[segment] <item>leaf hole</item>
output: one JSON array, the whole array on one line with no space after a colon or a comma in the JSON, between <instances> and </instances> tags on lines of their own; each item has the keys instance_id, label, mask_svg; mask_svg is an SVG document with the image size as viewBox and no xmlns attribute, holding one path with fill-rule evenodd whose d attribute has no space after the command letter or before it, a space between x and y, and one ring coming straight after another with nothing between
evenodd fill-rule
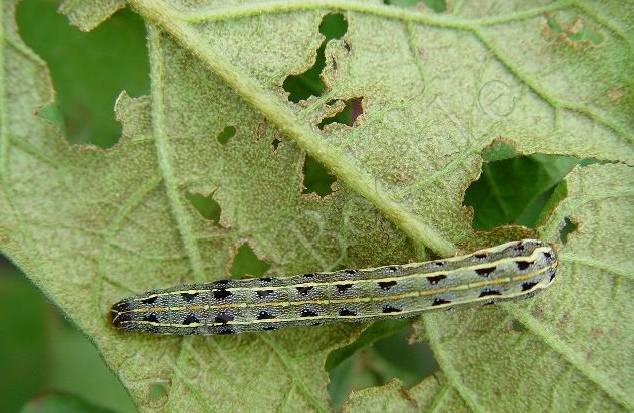
<instances>
[{"instance_id":1,"label":"leaf hole","mask_svg":"<svg viewBox=\"0 0 634 413\"><path fill-rule=\"evenodd\" d=\"M120 10L89 33L82 32L69 24L66 17L58 13L58 1L26 0L18 3L16 15L20 36L29 47L46 61L56 92L56 104L43 110L41 117L58 119L57 125L65 129L65 136L70 144L93 144L103 148L112 147L120 139L122 128L113 115L113 105L121 90L125 90L135 97L147 94L149 90L149 63L146 42L146 32L143 20L129 9Z\"/></svg>"},{"instance_id":2,"label":"leaf hole","mask_svg":"<svg viewBox=\"0 0 634 413\"><path fill-rule=\"evenodd\" d=\"M395 378L399 379L405 388L409 388L420 382L439 368L427 343L421 342L411 343L412 330L407 319L377 321L364 331L355 341L344 347L331 352L326 362L326 368L330 376L330 383L328 387L334 411L339 411L341 405L351 391L355 391L372 386L378 386L386 384Z\"/></svg>"},{"instance_id":3,"label":"leaf hole","mask_svg":"<svg viewBox=\"0 0 634 413\"><path fill-rule=\"evenodd\" d=\"M574 232L578 229L578 224L570 219L570 217L565 217L564 220L564 224L560 231L560 238L562 245L566 245L568 241L570 234Z\"/></svg>"},{"instance_id":4,"label":"leaf hole","mask_svg":"<svg viewBox=\"0 0 634 413\"><path fill-rule=\"evenodd\" d=\"M304 190L301 192L305 194L311 193L315 193L320 196L326 196L333 192L332 188L332 184L336 181L336 177L330 174L330 172L320 163L315 160L310 156L306 155L303 167L303 182Z\"/></svg>"},{"instance_id":5,"label":"leaf hole","mask_svg":"<svg viewBox=\"0 0 634 413\"><path fill-rule=\"evenodd\" d=\"M570 46L589 45L597 46L604 41L604 35L597 31L592 29L584 19L578 17L574 17L567 22L563 22L551 14L546 16L546 25L551 34L556 36Z\"/></svg>"},{"instance_id":6,"label":"leaf hole","mask_svg":"<svg viewBox=\"0 0 634 413\"><path fill-rule=\"evenodd\" d=\"M192 206L206 219L212 221L217 224L219 223L220 217L222 210L218 202L213 198L213 193L206 196L198 193L187 193L186 195L187 199L191 202Z\"/></svg>"},{"instance_id":7,"label":"leaf hole","mask_svg":"<svg viewBox=\"0 0 634 413\"><path fill-rule=\"evenodd\" d=\"M320 76L326 64L325 51L327 43L331 40L343 37L347 31L348 27L348 23L342 13L333 13L325 15L319 27L319 32L326 37L317 50L315 62L308 70L298 75L290 75L283 81L283 89L289 93L288 99L295 103L313 96L321 96L325 90L325 86Z\"/></svg>"},{"instance_id":8,"label":"leaf hole","mask_svg":"<svg viewBox=\"0 0 634 413\"><path fill-rule=\"evenodd\" d=\"M168 392L167 386L168 387L167 383L163 382L154 382L149 386L148 395L149 400L154 402L159 400L167 396Z\"/></svg>"},{"instance_id":9,"label":"leaf hole","mask_svg":"<svg viewBox=\"0 0 634 413\"><path fill-rule=\"evenodd\" d=\"M325 126L334 123L339 123L352 127L359 116L361 116L364 112L362 103L363 97L357 97L345 100L343 109L334 115L323 119L317 126L321 130L323 130Z\"/></svg>"},{"instance_id":10,"label":"leaf hole","mask_svg":"<svg viewBox=\"0 0 634 413\"><path fill-rule=\"evenodd\" d=\"M481 176L468 187L465 193L464 204L473 208L474 212L473 228L480 230L489 230L502 224L519 224L533 229L548 211L555 198L562 195L558 189L564 178L577 163L578 159L571 157L535 154L528 156L513 156L507 144L494 144L482 156L490 161L483 163Z\"/></svg>"},{"instance_id":11,"label":"leaf hole","mask_svg":"<svg viewBox=\"0 0 634 413\"><path fill-rule=\"evenodd\" d=\"M236 127L232 126L227 126L217 135L217 139L220 144L225 145L236 133Z\"/></svg>"},{"instance_id":12,"label":"leaf hole","mask_svg":"<svg viewBox=\"0 0 634 413\"><path fill-rule=\"evenodd\" d=\"M238 249L233 261L230 271L232 277L237 278L248 276L249 277L258 277L265 273L270 267L268 263L258 258L248 244L244 242Z\"/></svg>"},{"instance_id":13,"label":"leaf hole","mask_svg":"<svg viewBox=\"0 0 634 413\"><path fill-rule=\"evenodd\" d=\"M518 332L525 332L526 328L520 321L513 319L508 322L507 326L508 330Z\"/></svg>"}]
</instances>

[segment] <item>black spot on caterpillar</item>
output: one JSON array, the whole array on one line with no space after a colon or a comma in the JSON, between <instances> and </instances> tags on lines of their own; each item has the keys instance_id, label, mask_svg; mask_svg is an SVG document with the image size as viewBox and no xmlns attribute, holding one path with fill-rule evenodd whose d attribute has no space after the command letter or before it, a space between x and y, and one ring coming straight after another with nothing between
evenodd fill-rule
<instances>
[{"instance_id":1,"label":"black spot on caterpillar","mask_svg":"<svg viewBox=\"0 0 634 413\"><path fill-rule=\"evenodd\" d=\"M145 304L154 304L156 301L158 297L156 296L151 296L149 297L144 299L141 301Z\"/></svg>"},{"instance_id":2,"label":"black spot on caterpillar","mask_svg":"<svg viewBox=\"0 0 634 413\"><path fill-rule=\"evenodd\" d=\"M433 303L432 301L432 306L436 306L444 304L450 304L451 302L452 301L441 299L443 298L434 298Z\"/></svg>"},{"instance_id":3,"label":"black spot on caterpillar","mask_svg":"<svg viewBox=\"0 0 634 413\"><path fill-rule=\"evenodd\" d=\"M440 281L448 277L445 277L447 276L441 274L441 275L427 277L428 282L433 285L435 285Z\"/></svg>"},{"instance_id":4,"label":"black spot on caterpillar","mask_svg":"<svg viewBox=\"0 0 634 413\"><path fill-rule=\"evenodd\" d=\"M401 312L402 310L398 308L394 307L390 305L386 305L382 307L382 312L386 314L389 313L394 313Z\"/></svg>"},{"instance_id":5,"label":"black spot on caterpillar","mask_svg":"<svg viewBox=\"0 0 634 413\"><path fill-rule=\"evenodd\" d=\"M263 298L268 297L268 296L273 294L273 290L258 290L257 292L256 290L256 294L259 298Z\"/></svg>"},{"instance_id":6,"label":"black spot on caterpillar","mask_svg":"<svg viewBox=\"0 0 634 413\"><path fill-rule=\"evenodd\" d=\"M354 285L352 284L337 284L336 287L339 293L342 293L346 291L352 287Z\"/></svg>"},{"instance_id":7,"label":"black spot on caterpillar","mask_svg":"<svg viewBox=\"0 0 634 413\"><path fill-rule=\"evenodd\" d=\"M238 332L232 327L226 326L222 326L217 329L217 334L222 335L228 335L235 334Z\"/></svg>"},{"instance_id":8,"label":"black spot on caterpillar","mask_svg":"<svg viewBox=\"0 0 634 413\"><path fill-rule=\"evenodd\" d=\"M222 288L224 289L217 289L212 291L214 298L219 299L224 299L232 295L232 293L226 289Z\"/></svg>"},{"instance_id":9,"label":"black spot on caterpillar","mask_svg":"<svg viewBox=\"0 0 634 413\"><path fill-rule=\"evenodd\" d=\"M305 309L302 309L300 314L302 318L303 317L316 317L318 316L317 312L307 308L303 308Z\"/></svg>"},{"instance_id":10,"label":"black spot on caterpillar","mask_svg":"<svg viewBox=\"0 0 634 413\"><path fill-rule=\"evenodd\" d=\"M502 295L502 293L500 291L492 289L484 289L479 295L479 297L494 296Z\"/></svg>"},{"instance_id":11,"label":"black spot on caterpillar","mask_svg":"<svg viewBox=\"0 0 634 413\"><path fill-rule=\"evenodd\" d=\"M519 270L522 271L526 270L531 264L531 262L521 261L517 261L516 264Z\"/></svg>"},{"instance_id":12,"label":"black spot on caterpillar","mask_svg":"<svg viewBox=\"0 0 634 413\"><path fill-rule=\"evenodd\" d=\"M339 315L343 317L356 316L357 314L355 311L349 310L345 308L344 308L339 311Z\"/></svg>"},{"instance_id":13,"label":"black spot on caterpillar","mask_svg":"<svg viewBox=\"0 0 634 413\"><path fill-rule=\"evenodd\" d=\"M258 313L257 318L259 320L274 319L275 317L274 315L269 312L265 310L263 310Z\"/></svg>"},{"instance_id":14,"label":"black spot on caterpillar","mask_svg":"<svg viewBox=\"0 0 634 413\"><path fill-rule=\"evenodd\" d=\"M388 281L384 282L378 282L379 287L383 290L387 291L390 290L391 287L397 284L397 282L395 281Z\"/></svg>"},{"instance_id":15,"label":"black spot on caterpillar","mask_svg":"<svg viewBox=\"0 0 634 413\"><path fill-rule=\"evenodd\" d=\"M307 295L309 291L313 289L313 286L300 286L296 288L299 294L305 296Z\"/></svg>"},{"instance_id":16,"label":"black spot on caterpillar","mask_svg":"<svg viewBox=\"0 0 634 413\"><path fill-rule=\"evenodd\" d=\"M327 273L313 273L274 279L270 277L255 279L223 280L197 285L188 285L150 292L121 300L113 305L110 312L112 324L117 330L162 334L231 334L253 331L264 331L340 321L351 322L364 322L387 318L415 316L439 308L459 307L464 304L490 303L493 296L496 301L523 298L549 286L556 275L558 264L556 250L538 240L526 239L493 247L467 255L429 262L387 266L358 270L346 270Z\"/></svg>"},{"instance_id":17,"label":"black spot on caterpillar","mask_svg":"<svg viewBox=\"0 0 634 413\"><path fill-rule=\"evenodd\" d=\"M193 301L196 296L198 296L199 293L192 293L184 292L180 294L182 295L183 300L190 302Z\"/></svg>"},{"instance_id":18,"label":"black spot on caterpillar","mask_svg":"<svg viewBox=\"0 0 634 413\"><path fill-rule=\"evenodd\" d=\"M183 322L183 325L190 325L196 323L200 323L200 321L196 316L196 315L191 313L187 315Z\"/></svg>"},{"instance_id":19,"label":"black spot on caterpillar","mask_svg":"<svg viewBox=\"0 0 634 413\"><path fill-rule=\"evenodd\" d=\"M496 267L490 267L486 268L479 268L475 269L475 272L479 275L485 277L489 276L492 273L496 270Z\"/></svg>"},{"instance_id":20,"label":"black spot on caterpillar","mask_svg":"<svg viewBox=\"0 0 634 413\"><path fill-rule=\"evenodd\" d=\"M235 316L229 312L223 311L218 313L214 319L214 322L217 323L226 324L234 320Z\"/></svg>"},{"instance_id":21,"label":"black spot on caterpillar","mask_svg":"<svg viewBox=\"0 0 634 413\"><path fill-rule=\"evenodd\" d=\"M556 271L553 271L550 276L549 281L550 282L552 282L556 275Z\"/></svg>"},{"instance_id":22,"label":"black spot on caterpillar","mask_svg":"<svg viewBox=\"0 0 634 413\"><path fill-rule=\"evenodd\" d=\"M522 289L522 291L529 291L539 283L537 282L527 282L529 281L522 283L521 287Z\"/></svg>"},{"instance_id":23,"label":"black spot on caterpillar","mask_svg":"<svg viewBox=\"0 0 634 413\"><path fill-rule=\"evenodd\" d=\"M158 323L159 322L158 318L156 314L148 314L143 317L143 321L154 323Z\"/></svg>"}]
</instances>

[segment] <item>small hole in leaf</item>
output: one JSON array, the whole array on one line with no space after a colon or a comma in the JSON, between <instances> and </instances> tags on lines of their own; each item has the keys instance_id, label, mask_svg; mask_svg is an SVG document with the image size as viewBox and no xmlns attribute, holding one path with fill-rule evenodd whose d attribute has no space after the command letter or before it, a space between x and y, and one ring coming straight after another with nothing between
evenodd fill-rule
<instances>
[{"instance_id":1,"label":"small hole in leaf","mask_svg":"<svg viewBox=\"0 0 634 413\"><path fill-rule=\"evenodd\" d=\"M547 17L547 24L550 29L554 32L559 33L563 33L563 29L555 18L551 16Z\"/></svg>"},{"instance_id":2,"label":"small hole in leaf","mask_svg":"<svg viewBox=\"0 0 634 413\"><path fill-rule=\"evenodd\" d=\"M439 368L431 350L426 343L420 342L410 344L409 339L412 333L409 320L383 320L375 323L368 328L352 343L330 353L326 362L326 368L330 376L330 383L328 389L331 396L333 411L340 411L340 407L350 392L373 386L384 385L394 378L399 379L405 388L410 388L431 374Z\"/></svg>"},{"instance_id":3,"label":"small hole in leaf","mask_svg":"<svg viewBox=\"0 0 634 413\"><path fill-rule=\"evenodd\" d=\"M271 143L272 147L273 147L273 151L277 151L278 147L281 142L279 139L276 138L275 137Z\"/></svg>"},{"instance_id":4,"label":"small hole in leaf","mask_svg":"<svg viewBox=\"0 0 634 413\"><path fill-rule=\"evenodd\" d=\"M332 193L332 183L336 181L336 177L330 174L328 170L321 164L312 158L306 155L303 168L304 177L303 184L305 188L301 193L315 193L321 196L324 196Z\"/></svg>"},{"instance_id":5,"label":"small hole in leaf","mask_svg":"<svg viewBox=\"0 0 634 413\"><path fill-rule=\"evenodd\" d=\"M334 13L327 15L323 18L318 31L326 37L316 52L316 57L314 65L306 71L298 75L290 75L283 81L283 89L289 93L289 100L296 103L311 96L321 96L325 90L325 86L321 80L320 76L326 64L325 53L326 44L331 40L340 38L347 32L348 24L342 13Z\"/></svg>"},{"instance_id":6,"label":"small hole in leaf","mask_svg":"<svg viewBox=\"0 0 634 413\"><path fill-rule=\"evenodd\" d=\"M231 138L236 135L236 128L233 126L227 126L218 134L217 139L220 144L225 145L229 140Z\"/></svg>"},{"instance_id":7,"label":"small hole in leaf","mask_svg":"<svg viewBox=\"0 0 634 413\"><path fill-rule=\"evenodd\" d=\"M188 193L186 197L203 217L216 223L218 223L220 218L221 212L221 208L219 204L213 199L213 194L206 196L196 193Z\"/></svg>"},{"instance_id":8,"label":"small hole in leaf","mask_svg":"<svg viewBox=\"0 0 634 413\"><path fill-rule=\"evenodd\" d=\"M526 331L526 327L520 322L517 320L510 320L508 323L508 329L512 331L518 332L522 332Z\"/></svg>"},{"instance_id":9,"label":"small hole in leaf","mask_svg":"<svg viewBox=\"0 0 634 413\"><path fill-rule=\"evenodd\" d=\"M342 110L333 116L324 119L317 125L319 129L323 129L326 125L334 123L339 123L344 124L349 126L353 126L357 118L363 114L362 97L348 99L344 101L345 106Z\"/></svg>"},{"instance_id":10,"label":"small hole in leaf","mask_svg":"<svg viewBox=\"0 0 634 413\"><path fill-rule=\"evenodd\" d=\"M578 226L578 224L572 221L569 217L565 217L564 222L564 226L561 228L560 233L560 239L562 243L562 245L566 245L567 244L569 235L573 232L577 230Z\"/></svg>"},{"instance_id":11,"label":"small hole in leaf","mask_svg":"<svg viewBox=\"0 0 634 413\"><path fill-rule=\"evenodd\" d=\"M151 384L148 392L148 398L152 401L156 401L166 396L167 396L167 387L166 383L160 382L156 382Z\"/></svg>"},{"instance_id":12,"label":"small hole in leaf","mask_svg":"<svg viewBox=\"0 0 634 413\"><path fill-rule=\"evenodd\" d=\"M549 29L554 33L560 36L572 44L586 42L596 45L601 44L604 40L603 34L591 28L586 20L578 18L574 18L567 22L563 23L553 15L549 15L546 19L546 23Z\"/></svg>"},{"instance_id":13,"label":"small hole in leaf","mask_svg":"<svg viewBox=\"0 0 634 413\"><path fill-rule=\"evenodd\" d=\"M340 13L334 13L324 16L319 27L319 32L326 37L326 41L335 39L339 39L345 35L348 29L348 25L347 21L344 16Z\"/></svg>"},{"instance_id":14,"label":"small hole in leaf","mask_svg":"<svg viewBox=\"0 0 634 413\"><path fill-rule=\"evenodd\" d=\"M484 155L496 154L494 158L499 160L483 163L482 173L479 179L473 182L465 192L464 204L474 208L474 219L473 226L480 230L488 230L503 224L519 224L529 227L535 227L540 221L554 197L558 195L555 190L570 170L578 163L578 159L570 157L537 154L528 156L517 156L506 159L498 159L507 152L496 151L494 144Z\"/></svg>"},{"instance_id":15,"label":"small hole in leaf","mask_svg":"<svg viewBox=\"0 0 634 413\"><path fill-rule=\"evenodd\" d=\"M270 267L270 265L264 261L260 260L255 254L248 244L245 243L239 247L237 253L234 258L230 271L231 275L235 278L244 277L250 278L254 277L258 277L265 273Z\"/></svg>"},{"instance_id":16,"label":"small hole in leaf","mask_svg":"<svg viewBox=\"0 0 634 413\"><path fill-rule=\"evenodd\" d=\"M399 7L415 7L417 4L422 3L437 13L445 12L447 9L447 5L445 0L384 0L384 4L391 5Z\"/></svg>"}]
</instances>

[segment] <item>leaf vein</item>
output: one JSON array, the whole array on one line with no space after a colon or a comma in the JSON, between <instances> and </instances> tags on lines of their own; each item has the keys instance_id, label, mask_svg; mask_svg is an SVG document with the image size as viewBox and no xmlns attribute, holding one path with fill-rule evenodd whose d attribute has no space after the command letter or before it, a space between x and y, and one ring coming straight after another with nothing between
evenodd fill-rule
<instances>
[{"instance_id":1,"label":"leaf vein","mask_svg":"<svg viewBox=\"0 0 634 413\"><path fill-rule=\"evenodd\" d=\"M519 68L512 64L510 59L500 50L494 45L492 40L487 37L479 28L475 27L471 30L474 35L498 60L508 70L518 79L525 84L554 110L565 109L581 114L601 125L612 130L621 139L629 143L634 142L634 138L630 136L622 127L607 119L589 108L573 103L561 101L551 96L541 87L535 82L531 80L529 76L521 72Z\"/></svg>"},{"instance_id":2,"label":"leaf vein","mask_svg":"<svg viewBox=\"0 0 634 413\"><path fill-rule=\"evenodd\" d=\"M293 365L293 363L286 359L286 355L284 353L278 346L273 339L268 338L263 335L258 335L258 338L271 348L293 380L295 384L308 402L319 412L327 412L329 409L321 404L319 400L313 396L310 390L306 386L304 382L297 374Z\"/></svg>"},{"instance_id":3,"label":"leaf vein","mask_svg":"<svg viewBox=\"0 0 634 413\"><path fill-rule=\"evenodd\" d=\"M634 280L634 276L632 275L632 271L620 268L614 265L592 258L579 256L573 253L566 253L559 256L561 261L574 263L602 270L613 274L622 277L626 278L631 281Z\"/></svg>"},{"instance_id":4,"label":"leaf vein","mask_svg":"<svg viewBox=\"0 0 634 413\"><path fill-rule=\"evenodd\" d=\"M478 413L483 413L487 410L477 403L477 394L474 393L463 384L459 372L447 358L444 351L442 349L442 345L437 337L441 337L440 332L436 331L435 324L429 315L424 315L423 318L425 327L428 332L429 342L431 348L448 382L452 388L456 390L458 394L472 411Z\"/></svg>"},{"instance_id":5,"label":"leaf vein","mask_svg":"<svg viewBox=\"0 0 634 413\"><path fill-rule=\"evenodd\" d=\"M614 401L628 409L632 409L634 402L621 390L617 384L612 382L608 377L584 360L582 356L561 339L557 336L556 332L536 319L529 313L521 309L515 304L502 303L500 306L504 311L519 321L527 328L564 359L569 362L572 366L600 388Z\"/></svg>"},{"instance_id":6,"label":"leaf vein","mask_svg":"<svg viewBox=\"0 0 634 413\"><path fill-rule=\"evenodd\" d=\"M191 218L182 203L178 191L178 184L174 172L172 162L172 151L164 123L163 78L163 58L161 50L159 29L148 24L148 37L151 68L152 108L153 127L155 134L155 144L157 151L158 167L161 172L165 186L168 200L179 231L192 268L194 281L203 282L206 278L202 259L197 241L192 231Z\"/></svg>"}]
</instances>

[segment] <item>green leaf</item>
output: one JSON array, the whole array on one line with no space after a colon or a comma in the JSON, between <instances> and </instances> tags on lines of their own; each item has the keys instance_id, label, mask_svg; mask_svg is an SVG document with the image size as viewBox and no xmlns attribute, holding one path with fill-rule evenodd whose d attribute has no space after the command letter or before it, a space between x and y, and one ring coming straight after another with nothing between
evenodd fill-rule
<instances>
[{"instance_id":1,"label":"green leaf","mask_svg":"<svg viewBox=\"0 0 634 413\"><path fill-rule=\"evenodd\" d=\"M17 411L27 400L41 388L46 379L45 373L41 367L48 361L45 352L46 345L45 322L45 307L28 281L18 277L17 271L0 260L0 296L4 299L0 300L0 329L3 333L0 337L0 363L3 373L0 378L0 411L7 412ZM20 311L14 310L20 307Z\"/></svg>"},{"instance_id":2,"label":"green leaf","mask_svg":"<svg viewBox=\"0 0 634 413\"><path fill-rule=\"evenodd\" d=\"M94 405L76 396L62 393L53 393L39 397L28 404L21 410L21 413L55 413L59 412L72 413L111 413L112 411Z\"/></svg>"},{"instance_id":3,"label":"green leaf","mask_svg":"<svg viewBox=\"0 0 634 413\"><path fill-rule=\"evenodd\" d=\"M97 405L111 408L119 413L137 411L131 399L113 373L106 366L89 338L74 329L65 321L59 315L30 282L0 256L0 327L4 334L0 335L0 364L3 368L0 380L0 412L17 412L30 399L42 400L41 395L51 392L63 392L75 395Z\"/></svg>"},{"instance_id":4,"label":"green leaf","mask_svg":"<svg viewBox=\"0 0 634 413\"><path fill-rule=\"evenodd\" d=\"M634 12L616 3L599 7L571 1L558 1L542 6L510 1L501 9L484 1L460 3L443 13L352 0L193 4L187 1L132 0L131 4L148 25L151 96L132 98L123 92L116 101L115 116L122 124L122 138L114 148L69 147L58 128L33 113L55 100L45 65L16 35L13 1L3 2L2 14L0 97L0 247L96 344L143 411L329 411L325 363L329 353L350 343L362 327L342 325L230 337L155 337L117 334L107 323L108 307L121 296L153 288L229 277L239 247L246 244L268 272L281 274L406 262L430 253L447 256L475 245L507 240L524 229L502 228L488 234L473 230L471 212L462 202L465 190L480 173L484 152L501 136L517 154L556 154L621 163L614 165L600 163L575 169L567 179L568 191L535 235L557 243L559 228L568 214L578 227L561 249L563 263L557 284L532 302L509 303L493 309L474 309L428 315L413 324L420 337L428 338L442 372L406 390L397 382L353 394L344 409L390 408L397 411L429 408L448 411L569 410L625 410L633 408L631 307L632 239L632 101L632 35L627 31ZM321 79L325 88L294 104L283 81L312 67L325 36L319 30L325 16L336 13L348 22L346 34L326 41ZM67 2L64 9L78 26L88 29L120 7L120 2ZM303 194L306 156L323 165L336 180L329 195ZM221 209L218 221L205 218L188 194L211 194ZM354 101L348 120L335 117ZM228 126L236 129L230 138L217 139ZM555 18L559 32L548 23Z\"/></svg>"}]
</instances>

